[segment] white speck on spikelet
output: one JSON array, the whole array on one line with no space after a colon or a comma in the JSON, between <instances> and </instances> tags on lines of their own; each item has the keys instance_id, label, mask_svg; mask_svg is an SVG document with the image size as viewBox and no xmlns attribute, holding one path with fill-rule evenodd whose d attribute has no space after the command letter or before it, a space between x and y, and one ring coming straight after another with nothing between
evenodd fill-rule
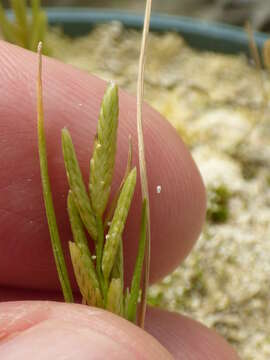
<instances>
[{"instance_id":1,"label":"white speck on spikelet","mask_svg":"<svg viewBox=\"0 0 270 360\"><path fill-rule=\"evenodd\" d=\"M157 195L158 194L160 194L162 189L161 186L162 185L158 185L156 188Z\"/></svg>"}]
</instances>

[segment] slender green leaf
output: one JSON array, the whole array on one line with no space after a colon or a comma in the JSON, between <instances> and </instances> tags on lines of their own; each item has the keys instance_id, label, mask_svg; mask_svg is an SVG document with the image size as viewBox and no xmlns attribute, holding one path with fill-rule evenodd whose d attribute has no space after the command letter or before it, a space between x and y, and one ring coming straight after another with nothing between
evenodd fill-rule
<instances>
[{"instance_id":1,"label":"slender green leaf","mask_svg":"<svg viewBox=\"0 0 270 360\"><path fill-rule=\"evenodd\" d=\"M41 175L43 194L47 218L53 251L57 269L59 278L64 296L66 302L73 302L73 297L63 253L58 230L51 191L50 182L48 172L46 144L44 125L43 99L42 92L42 54L42 47L39 43L38 54L39 63L38 76L37 105L38 123L38 145L40 164Z\"/></svg>"},{"instance_id":2,"label":"slender green leaf","mask_svg":"<svg viewBox=\"0 0 270 360\"><path fill-rule=\"evenodd\" d=\"M89 257L85 253L81 252L78 246L73 242L69 242L69 246L71 258L76 279L78 285L83 298L88 305L92 306L103 307L103 303L101 295L98 284L96 283L95 278L91 275L93 275L89 261Z\"/></svg>"},{"instance_id":3,"label":"slender green leaf","mask_svg":"<svg viewBox=\"0 0 270 360\"><path fill-rule=\"evenodd\" d=\"M106 243L105 243L102 261L102 269L105 280L108 280L113 267L121 239L124 227L126 221L130 206L133 196L136 183L136 168L134 167L129 174L125 182L118 200L117 205L110 227L108 234L106 237Z\"/></svg>"},{"instance_id":4,"label":"slender green leaf","mask_svg":"<svg viewBox=\"0 0 270 360\"><path fill-rule=\"evenodd\" d=\"M91 207L90 200L87 193L80 169L71 137L67 129L62 129L62 146L64 159L69 185L72 192L74 201L78 210L83 223L91 237L92 237L95 242L97 239L97 235L96 220Z\"/></svg>"},{"instance_id":5,"label":"slender green leaf","mask_svg":"<svg viewBox=\"0 0 270 360\"><path fill-rule=\"evenodd\" d=\"M132 282L131 287L130 294L127 307L127 318L129 321L136 322L136 318L138 299L139 298L140 286L142 272L144 259L146 239L147 221L147 215L146 211L147 207L146 199L144 198L142 206L141 224L140 231L140 236L138 252Z\"/></svg>"},{"instance_id":6,"label":"slender green leaf","mask_svg":"<svg viewBox=\"0 0 270 360\"><path fill-rule=\"evenodd\" d=\"M118 315L122 316L123 314L123 293L120 279L114 279L114 277L111 281L108 292L108 296L106 309Z\"/></svg>"},{"instance_id":7,"label":"slender green leaf","mask_svg":"<svg viewBox=\"0 0 270 360\"><path fill-rule=\"evenodd\" d=\"M106 207L109 198L115 160L118 120L118 89L116 85L112 83L110 83L107 88L102 101L98 124L98 131L96 140L94 144L94 149L93 156L90 162L90 172L89 187L92 205L93 209L98 216L102 217Z\"/></svg>"}]
</instances>

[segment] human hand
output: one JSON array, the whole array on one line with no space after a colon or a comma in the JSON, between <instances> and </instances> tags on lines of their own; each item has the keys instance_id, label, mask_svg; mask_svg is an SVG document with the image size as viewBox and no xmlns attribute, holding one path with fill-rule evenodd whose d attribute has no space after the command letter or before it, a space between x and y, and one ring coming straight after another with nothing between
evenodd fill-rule
<instances>
[{"instance_id":1,"label":"human hand","mask_svg":"<svg viewBox=\"0 0 270 360\"><path fill-rule=\"evenodd\" d=\"M37 144L36 115L36 86L37 58L34 54L1 41L0 46L0 173L0 301L17 301L0 303L0 356L1 360L16 359L113 359L170 359L169 351L175 359L220 359L233 360L238 358L232 349L214 332L185 317L156 309L148 309L146 320L146 332L118 317L102 310L80 305L71 305L39 300L61 300L59 285L50 243L42 196ZM144 128L151 211L152 237L151 281L155 281L173 270L191 249L201 229L205 213L205 193L201 179L189 153L171 126L149 107L144 106ZM91 153L100 104L105 88L104 81L47 58L44 62L43 74L45 121L49 168L58 223L66 255L68 252L67 243L71 236L66 210L66 195L68 190L61 150L61 130L65 125L70 130L83 174L87 176L89 157ZM134 146L134 161L138 166L136 126L136 107L134 97L120 91L120 109L118 145L115 174L112 191L115 192L124 173L128 148L128 135L131 134ZM140 190L138 184L124 235L124 256L127 282L130 279L137 251L139 228L139 213L141 205ZM162 188L161 193L157 195L156 188L160 184Z\"/></svg>"}]
</instances>

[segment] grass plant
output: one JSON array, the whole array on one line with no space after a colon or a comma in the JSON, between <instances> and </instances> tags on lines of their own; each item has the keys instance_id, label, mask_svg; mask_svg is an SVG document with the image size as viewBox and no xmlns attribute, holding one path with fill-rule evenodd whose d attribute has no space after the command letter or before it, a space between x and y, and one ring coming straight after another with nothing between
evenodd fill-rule
<instances>
[{"instance_id":1,"label":"grass plant","mask_svg":"<svg viewBox=\"0 0 270 360\"><path fill-rule=\"evenodd\" d=\"M62 131L62 149L69 187L67 198L67 207L73 238L69 243L69 249L75 276L84 304L100 307L113 312L135 323L138 316L138 324L143 327L144 323L146 304L146 295L149 279L150 243L150 219L149 200L143 138L142 118L143 81L146 43L149 27L151 8L151 1L147 1L138 78L137 113L139 157L142 193L141 227L140 231L137 257L130 289L125 287L124 280L123 241L122 235L126 223L136 184L137 174L136 166L132 168L132 146L130 138L127 166L125 174L116 195L108 207L114 168L116 149L119 107L118 100L118 87L112 83L107 86L102 102L98 122L97 135L95 139L93 153L90 163L89 190L85 186L71 136L65 127ZM41 174L44 200L54 256L65 301L72 302L73 297L58 231L52 197L48 172L42 96L42 43L38 45L38 100L37 104L38 116L38 140ZM145 253L147 257L145 263L144 279L141 300L141 304L139 308L140 289ZM88 244L89 237L95 244L95 254L91 254ZM21 25L27 21L25 16L21 21Z\"/></svg>"},{"instance_id":2,"label":"grass plant","mask_svg":"<svg viewBox=\"0 0 270 360\"><path fill-rule=\"evenodd\" d=\"M36 51L39 41L43 42L43 54L50 54L45 40L47 29L47 16L45 11L41 9L40 0L30 0L30 6L28 9L26 0L10 0L10 7L13 13L13 18L10 18L6 13L0 0L0 29L3 35L3 38L7 41L33 51Z\"/></svg>"}]
</instances>

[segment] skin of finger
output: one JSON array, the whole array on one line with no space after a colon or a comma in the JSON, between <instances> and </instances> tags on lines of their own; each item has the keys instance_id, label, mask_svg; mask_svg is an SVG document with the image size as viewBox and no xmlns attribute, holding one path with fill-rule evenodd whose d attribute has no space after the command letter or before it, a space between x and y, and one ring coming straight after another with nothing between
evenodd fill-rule
<instances>
[{"instance_id":1,"label":"skin of finger","mask_svg":"<svg viewBox=\"0 0 270 360\"><path fill-rule=\"evenodd\" d=\"M52 254L43 203L37 146L36 105L36 84L37 58L35 54L4 42L0 42L0 164L0 285L7 286L54 290L59 289L59 285ZM152 231L151 281L155 281L174 269L189 252L200 232L205 215L205 191L200 175L188 151L170 124L146 104L143 111L147 166L149 179ZM66 209L66 198L68 189L61 150L61 129L66 126L70 130L84 177L88 178L89 161L92 150L101 100L106 86L105 82L85 73L51 59L44 58L43 74L45 119L49 168L58 223L66 257L69 260L67 243L71 238ZM138 167L138 160L136 136L136 102L134 97L120 90L120 107L118 148L112 193L115 193L124 173L128 150L128 134L132 135L134 150L134 162ZM126 278L130 280L137 250L141 206L139 181L124 235ZM162 188L161 193L157 195L156 188L159 184Z\"/></svg>"},{"instance_id":2,"label":"skin of finger","mask_svg":"<svg viewBox=\"0 0 270 360\"><path fill-rule=\"evenodd\" d=\"M80 305L55 303L51 302L13 302L0 304L0 360L47 359L57 359L64 358L68 360L77 359L81 360L100 359L127 359L134 360L153 359L168 360L174 358L153 337L131 323L105 311Z\"/></svg>"},{"instance_id":3,"label":"skin of finger","mask_svg":"<svg viewBox=\"0 0 270 360\"><path fill-rule=\"evenodd\" d=\"M145 329L155 337L163 346L167 348L176 360L188 359L189 360L240 360L240 359L234 349L221 337L214 331L191 319L185 316L155 308L149 307L148 306L146 320Z\"/></svg>"},{"instance_id":4,"label":"skin of finger","mask_svg":"<svg viewBox=\"0 0 270 360\"><path fill-rule=\"evenodd\" d=\"M108 350L109 355L116 350L118 359L125 358L128 351L128 359L171 359L170 355L151 337L144 332L122 319L104 311L79 305L70 305L52 302L32 302L12 302L0 304L0 358L6 360L12 358L13 360L26 358L30 360L36 356L36 348L46 359L50 356L54 358L58 355L71 355L66 359L90 359L94 349L96 358L102 358ZM213 331L187 317L148 307L146 321L146 330L158 340L168 350L174 359L205 360L240 360L235 351L219 336ZM74 348L81 352L74 354Z\"/></svg>"}]
</instances>

